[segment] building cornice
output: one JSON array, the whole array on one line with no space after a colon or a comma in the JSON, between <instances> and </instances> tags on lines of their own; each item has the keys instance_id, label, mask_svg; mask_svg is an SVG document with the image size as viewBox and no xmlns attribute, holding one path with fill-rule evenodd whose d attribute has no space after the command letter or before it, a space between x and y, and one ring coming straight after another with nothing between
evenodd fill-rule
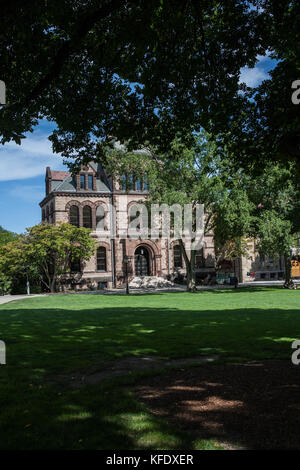
<instances>
[{"instance_id":1,"label":"building cornice","mask_svg":"<svg viewBox=\"0 0 300 470\"><path fill-rule=\"evenodd\" d=\"M64 197L66 196L71 198L74 197L94 198L97 197L110 197L112 193L108 192L77 192L59 191L56 191L52 192L48 195L39 203L40 207L41 207L51 200L53 197L60 196Z\"/></svg>"},{"instance_id":2,"label":"building cornice","mask_svg":"<svg viewBox=\"0 0 300 470\"><path fill-rule=\"evenodd\" d=\"M39 204L40 207L42 207L54 197L58 196L63 197L71 197L69 198L76 197L91 198L106 197L110 197L116 195L134 195L147 196L149 193L145 191L131 191L127 192L123 191L103 192L98 192L88 191L80 192L58 191L53 191L42 200Z\"/></svg>"}]
</instances>

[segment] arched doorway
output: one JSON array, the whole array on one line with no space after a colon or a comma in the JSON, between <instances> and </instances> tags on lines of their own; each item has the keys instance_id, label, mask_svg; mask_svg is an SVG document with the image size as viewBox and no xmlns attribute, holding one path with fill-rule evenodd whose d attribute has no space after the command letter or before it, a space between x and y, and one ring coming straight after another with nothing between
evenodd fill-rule
<instances>
[{"instance_id":1,"label":"arched doorway","mask_svg":"<svg viewBox=\"0 0 300 470\"><path fill-rule=\"evenodd\" d=\"M138 276L149 276L150 274L150 257L148 249L143 246L139 246L135 251L135 275Z\"/></svg>"}]
</instances>

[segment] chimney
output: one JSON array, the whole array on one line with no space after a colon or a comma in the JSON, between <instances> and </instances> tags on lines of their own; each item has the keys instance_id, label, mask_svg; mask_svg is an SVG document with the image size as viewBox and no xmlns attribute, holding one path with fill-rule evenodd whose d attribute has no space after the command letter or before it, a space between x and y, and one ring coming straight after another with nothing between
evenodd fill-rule
<instances>
[{"instance_id":1,"label":"chimney","mask_svg":"<svg viewBox=\"0 0 300 470\"><path fill-rule=\"evenodd\" d=\"M46 188L46 196L50 193L52 188L51 187L52 179L50 167L47 167L46 170L45 182Z\"/></svg>"}]
</instances>

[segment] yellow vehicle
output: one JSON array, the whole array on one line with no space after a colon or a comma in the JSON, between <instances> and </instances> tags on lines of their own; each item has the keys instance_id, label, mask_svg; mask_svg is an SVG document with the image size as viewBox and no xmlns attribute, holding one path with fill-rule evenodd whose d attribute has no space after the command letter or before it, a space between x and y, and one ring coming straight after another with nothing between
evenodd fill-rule
<instances>
[{"instance_id":1,"label":"yellow vehicle","mask_svg":"<svg viewBox=\"0 0 300 470\"><path fill-rule=\"evenodd\" d=\"M300 258L298 255L297 259L293 259L297 257L293 257L291 261L291 278L300 277Z\"/></svg>"}]
</instances>

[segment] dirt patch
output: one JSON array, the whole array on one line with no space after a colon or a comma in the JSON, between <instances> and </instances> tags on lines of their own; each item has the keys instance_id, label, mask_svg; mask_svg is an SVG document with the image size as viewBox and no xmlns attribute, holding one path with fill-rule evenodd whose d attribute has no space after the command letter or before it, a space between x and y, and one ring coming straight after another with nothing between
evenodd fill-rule
<instances>
[{"instance_id":1,"label":"dirt patch","mask_svg":"<svg viewBox=\"0 0 300 470\"><path fill-rule=\"evenodd\" d=\"M191 358L186 358L167 360L157 356L135 357L129 357L121 359L118 361L105 361L103 364L89 368L90 369L80 370L71 374L64 374L53 377L49 377L48 381L64 386L74 388L81 388L90 385L100 384L104 379L125 375L137 371L149 370L150 371L157 370L169 367L180 367L186 365L207 363L215 361L219 357L215 355L216 356L203 356Z\"/></svg>"},{"instance_id":2,"label":"dirt patch","mask_svg":"<svg viewBox=\"0 0 300 470\"><path fill-rule=\"evenodd\" d=\"M254 449L300 449L300 368L292 365L289 361L264 361L255 363L222 365L217 364L207 365L177 371L169 371L165 374L142 380L135 390L135 396L145 404L153 413L162 417L171 423L200 439L215 439L231 448Z\"/></svg>"}]
</instances>

